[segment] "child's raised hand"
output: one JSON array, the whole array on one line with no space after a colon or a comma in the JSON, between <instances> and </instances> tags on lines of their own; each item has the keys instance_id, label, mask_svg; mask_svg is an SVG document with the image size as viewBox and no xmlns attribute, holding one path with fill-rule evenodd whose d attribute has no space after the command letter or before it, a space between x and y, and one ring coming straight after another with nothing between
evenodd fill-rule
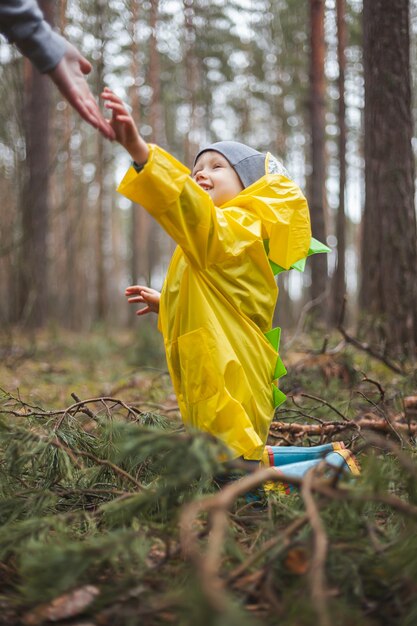
<instances>
[{"instance_id":1,"label":"child's raised hand","mask_svg":"<svg viewBox=\"0 0 417 626\"><path fill-rule=\"evenodd\" d=\"M115 134L115 139L127 150L134 161L141 165L147 161L149 149L146 143L140 135L132 118L122 100L106 86L100 97L105 101L105 107L112 111L112 117L109 122Z\"/></svg>"},{"instance_id":2,"label":"child's raised hand","mask_svg":"<svg viewBox=\"0 0 417 626\"><path fill-rule=\"evenodd\" d=\"M152 312L158 313L159 311L160 292L157 291L146 286L138 285L127 287L124 294L128 297L128 303L143 303L147 305L145 307L136 311L137 316L143 315Z\"/></svg>"}]
</instances>

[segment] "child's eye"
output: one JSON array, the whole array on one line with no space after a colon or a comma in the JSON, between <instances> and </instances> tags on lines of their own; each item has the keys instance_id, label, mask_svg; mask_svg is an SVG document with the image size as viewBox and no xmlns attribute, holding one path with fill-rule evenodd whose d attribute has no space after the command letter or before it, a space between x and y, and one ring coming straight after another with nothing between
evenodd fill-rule
<instances>
[{"instance_id":1,"label":"child's eye","mask_svg":"<svg viewBox=\"0 0 417 626\"><path fill-rule=\"evenodd\" d=\"M222 167L221 164L215 164L213 167L213 169L221 168Z\"/></svg>"}]
</instances>

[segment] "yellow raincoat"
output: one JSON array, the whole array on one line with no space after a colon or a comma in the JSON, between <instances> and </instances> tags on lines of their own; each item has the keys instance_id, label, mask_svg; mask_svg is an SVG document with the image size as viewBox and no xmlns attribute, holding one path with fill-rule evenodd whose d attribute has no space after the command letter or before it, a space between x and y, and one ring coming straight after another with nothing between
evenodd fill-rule
<instances>
[{"instance_id":1,"label":"yellow raincoat","mask_svg":"<svg viewBox=\"0 0 417 626\"><path fill-rule=\"evenodd\" d=\"M233 455L255 460L261 459L274 409L285 397L277 386L277 379L286 372L278 355L279 329L270 329L278 291L271 264L286 269L307 255L311 238L309 212L307 202L296 184L282 175L268 173L221 207L216 207L208 194L194 182L188 169L159 147L151 145L148 162L139 173L131 166L117 189L120 193L143 206L178 244L171 261L161 295L159 318L159 327L164 339L168 365L184 424L208 432L220 439L231 449Z\"/></svg>"}]
</instances>

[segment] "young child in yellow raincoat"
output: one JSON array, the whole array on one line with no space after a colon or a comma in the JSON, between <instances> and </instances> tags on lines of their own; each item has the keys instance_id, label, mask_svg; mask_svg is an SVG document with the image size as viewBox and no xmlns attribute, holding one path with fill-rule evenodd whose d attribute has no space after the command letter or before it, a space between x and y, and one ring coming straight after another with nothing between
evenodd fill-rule
<instances>
[{"instance_id":1,"label":"young child in yellow raincoat","mask_svg":"<svg viewBox=\"0 0 417 626\"><path fill-rule=\"evenodd\" d=\"M159 328L163 335L168 366L184 424L210 433L224 442L236 458L270 464L273 457L265 446L274 410L285 398L276 381L287 372L278 354L279 329L272 329L272 319L278 292L274 272L302 265L307 255L321 248L311 249L311 231L308 205L298 186L291 180L282 165L270 154L262 154L238 142L218 142L198 152L192 172L158 146L147 144L140 136L122 101L106 87L102 95L112 112L111 124L118 140L134 161L117 190L147 210L174 240L178 245L171 261L161 294L142 285L131 286L125 291L131 302L145 304L139 315L152 311L159 312Z\"/></svg>"}]
</instances>

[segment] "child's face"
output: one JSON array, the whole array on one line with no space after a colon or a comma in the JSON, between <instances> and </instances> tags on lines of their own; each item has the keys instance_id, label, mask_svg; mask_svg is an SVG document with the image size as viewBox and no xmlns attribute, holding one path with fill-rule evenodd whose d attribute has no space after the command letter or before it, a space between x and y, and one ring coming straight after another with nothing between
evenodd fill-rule
<instances>
[{"instance_id":1,"label":"child's face","mask_svg":"<svg viewBox=\"0 0 417 626\"><path fill-rule=\"evenodd\" d=\"M243 190L243 186L236 172L224 156L213 150L202 152L193 169L192 176L199 186L203 188L210 196L216 206L220 206L233 198Z\"/></svg>"}]
</instances>

